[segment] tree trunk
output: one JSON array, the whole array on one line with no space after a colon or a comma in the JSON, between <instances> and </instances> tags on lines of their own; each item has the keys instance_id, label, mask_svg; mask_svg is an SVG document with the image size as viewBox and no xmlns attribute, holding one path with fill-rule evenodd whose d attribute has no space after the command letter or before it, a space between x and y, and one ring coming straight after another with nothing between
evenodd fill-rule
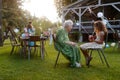
<instances>
[{"instance_id":1,"label":"tree trunk","mask_svg":"<svg viewBox=\"0 0 120 80\"><path fill-rule=\"evenodd\" d=\"M2 0L0 0L0 46L3 46L2 33L2 11L1 13L2 5Z\"/></svg>"}]
</instances>

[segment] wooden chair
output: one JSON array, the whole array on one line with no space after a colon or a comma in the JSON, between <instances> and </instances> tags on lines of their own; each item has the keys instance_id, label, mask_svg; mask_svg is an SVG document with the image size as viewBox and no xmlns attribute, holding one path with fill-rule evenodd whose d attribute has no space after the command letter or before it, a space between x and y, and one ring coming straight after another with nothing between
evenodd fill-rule
<instances>
[{"instance_id":1,"label":"wooden chair","mask_svg":"<svg viewBox=\"0 0 120 80\"><path fill-rule=\"evenodd\" d=\"M57 55L54 67L55 69L57 64L61 51L56 47L55 42L56 44L56 34L53 34L52 37L53 37L54 47L57 52L58 50L58 55Z\"/></svg>"},{"instance_id":2,"label":"wooden chair","mask_svg":"<svg viewBox=\"0 0 120 80\"><path fill-rule=\"evenodd\" d=\"M30 36L29 39L28 46L27 44L28 48L28 59L30 59L31 51L32 46L34 49L34 54L36 52L36 48L39 48L40 51L41 47L41 44L40 40L40 36ZM38 42L40 43L40 44L35 43ZM29 44L32 43L34 44Z\"/></svg>"},{"instance_id":3,"label":"wooden chair","mask_svg":"<svg viewBox=\"0 0 120 80\"><path fill-rule=\"evenodd\" d=\"M17 39L15 37L11 36L10 38L9 36L12 48L10 54L11 56L14 52L15 51L16 51L18 47L20 49L21 46Z\"/></svg>"},{"instance_id":4,"label":"wooden chair","mask_svg":"<svg viewBox=\"0 0 120 80\"><path fill-rule=\"evenodd\" d=\"M9 35L9 37L11 44L12 48L10 54L11 55L14 53L15 49L16 47L16 49L19 48L20 50L21 45L18 39L17 35L11 27L7 27L7 34L10 33L12 35Z\"/></svg>"},{"instance_id":5,"label":"wooden chair","mask_svg":"<svg viewBox=\"0 0 120 80\"><path fill-rule=\"evenodd\" d=\"M105 43L104 47L98 48L89 48L88 51L90 52L90 56L92 56L92 52L96 50L97 51L102 62L103 64L105 62L108 68L109 67L110 67L104 54L104 50L106 47L108 36L108 34L106 34L105 37ZM104 58L104 62L103 60ZM102 59L102 57L103 57L103 58ZM89 65L88 66L89 68Z\"/></svg>"}]
</instances>

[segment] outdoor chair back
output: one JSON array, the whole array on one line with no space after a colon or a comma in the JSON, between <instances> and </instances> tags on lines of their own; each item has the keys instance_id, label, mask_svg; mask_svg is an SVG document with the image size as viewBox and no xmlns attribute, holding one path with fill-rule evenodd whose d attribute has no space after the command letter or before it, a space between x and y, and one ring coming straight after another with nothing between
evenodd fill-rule
<instances>
[{"instance_id":1,"label":"outdoor chair back","mask_svg":"<svg viewBox=\"0 0 120 80\"><path fill-rule=\"evenodd\" d=\"M54 47L57 52L58 50L58 55L57 55L55 63L54 68L56 68L57 63L61 52L56 46L57 41L56 43L57 39L56 36L57 38L56 34L53 34L52 37L53 37Z\"/></svg>"},{"instance_id":2,"label":"outdoor chair back","mask_svg":"<svg viewBox=\"0 0 120 80\"><path fill-rule=\"evenodd\" d=\"M28 46L33 47L39 47L41 45L36 44L37 41L40 42L40 36L29 36L29 42Z\"/></svg>"},{"instance_id":3,"label":"outdoor chair back","mask_svg":"<svg viewBox=\"0 0 120 80\"><path fill-rule=\"evenodd\" d=\"M21 46L16 33L15 33L13 29L8 27L8 31L9 31L11 35L9 35L9 37L12 48L10 55L12 55L15 50L16 47L16 50L18 46L20 49L20 45Z\"/></svg>"}]
</instances>

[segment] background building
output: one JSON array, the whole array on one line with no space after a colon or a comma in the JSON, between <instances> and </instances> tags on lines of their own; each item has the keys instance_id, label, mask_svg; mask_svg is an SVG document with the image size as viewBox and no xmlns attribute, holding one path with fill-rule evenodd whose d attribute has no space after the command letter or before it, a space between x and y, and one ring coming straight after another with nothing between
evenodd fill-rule
<instances>
[{"instance_id":1,"label":"background building","mask_svg":"<svg viewBox=\"0 0 120 80\"><path fill-rule=\"evenodd\" d=\"M73 23L77 23L77 25L75 25L72 32L71 31L72 35L76 36L75 35L76 31L81 32L83 36L83 41L88 41L88 34L92 34L93 30L93 23L94 18L92 17L91 16L88 9L90 8L93 11L94 15L97 15L98 12L102 12L104 15L108 20L112 28L113 29L116 31L116 30L120 30L120 1L118 0L79 0L63 8L63 12L62 17L64 22L65 19L71 19L75 22ZM111 29L111 28L107 27L109 31L108 41L109 39L109 41L113 41L114 40L113 35L114 32ZM78 39L77 37L76 39Z\"/></svg>"}]
</instances>

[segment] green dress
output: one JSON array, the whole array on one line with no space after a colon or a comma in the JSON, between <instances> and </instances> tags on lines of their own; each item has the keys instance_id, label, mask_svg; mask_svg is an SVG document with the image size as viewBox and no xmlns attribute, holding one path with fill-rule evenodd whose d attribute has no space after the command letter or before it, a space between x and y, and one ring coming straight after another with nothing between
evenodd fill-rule
<instances>
[{"instance_id":1,"label":"green dress","mask_svg":"<svg viewBox=\"0 0 120 80\"><path fill-rule=\"evenodd\" d=\"M80 52L78 47L77 46L73 46L66 43L64 42L70 41L68 36L68 32L64 29L60 29L57 31L56 38L55 46L57 50L62 52L62 53L70 62L72 67L75 67L77 65L75 64L76 62L79 63L80 61Z\"/></svg>"}]
</instances>

